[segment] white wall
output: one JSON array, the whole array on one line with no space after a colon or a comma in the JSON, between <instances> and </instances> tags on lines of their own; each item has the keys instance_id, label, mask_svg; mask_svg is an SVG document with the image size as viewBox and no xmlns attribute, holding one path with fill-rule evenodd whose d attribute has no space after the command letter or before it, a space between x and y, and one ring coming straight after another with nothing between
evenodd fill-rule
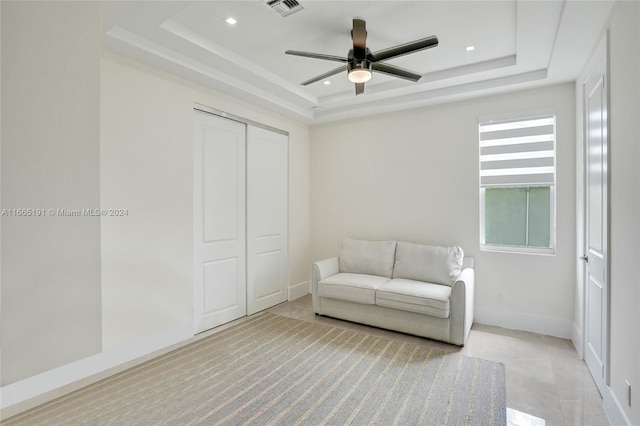
<instances>
[{"instance_id":1,"label":"white wall","mask_svg":"<svg viewBox=\"0 0 640 426\"><path fill-rule=\"evenodd\" d=\"M575 274L575 113L573 84L555 86L483 98L357 120L311 127L311 200L312 260L338 255L342 237L369 239L392 239L442 245L460 245L476 262L476 321L491 324L567 337L571 336ZM555 257L479 251L478 117L520 112L525 113L551 107L557 115L557 247Z\"/></svg>"},{"instance_id":2,"label":"white wall","mask_svg":"<svg viewBox=\"0 0 640 426\"><path fill-rule=\"evenodd\" d=\"M624 2L617 3L612 13L610 25L610 56L609 69L610 91L609 128L610 224L610 390L614 404L609 407L605 396L605 409L614 423L618 420L613 413L613 409L620 409L629 424L640 424L640 304L640 278L638 274L638 261L640 257L640 226L638 222L640 215L640 62L640 2ZM631 407L627 402L627 390L625 379L632 385L632 396Z\"/></svg>"},{"instance_id":3,"label":"white wall","mask_svg":"<svg viewBox=\"0 0 640 426\"><path fill-rule=\"evenodd\" d=\"M603 393L605 410L612 424L640 424L640 310L640 291L637 264L640 254L640 228L638 221L640 214L640 131L638 119L640 112L640 10L638 2L618 2L613 9L608 23L609 37L609 166L609 210L610 228L609 241L610 269L609 274L610 296L610 351L609 355L610 371L609 385ZM583 251L584 239L580 233L584 224L583 173L584 144L583 137L583 98L581 88L589 70L588 63L576 84L577 137L576 142L577 174L577 223L578 227L577 242L578 251ZM583 269L580 264L575 285L576 291L574 342L578 349L582 349L583 341L584 290ZM627 403L626 379L632 385L631 406Z\"/></svg>"},{"instance_id":4,"label":"white wall","mask_svg":"<svg viewBox=\"0 0 640 426\"><path fill-rule=\"evenodd\" d=\"M125 217L105 217L102 222L102 254L103 340L105 349L110 349L173 327L193 322L193 284L192 235L193 231L192 164L193 106L196 102L289 132L289 222L289 286L309 281L310 260L309 253L308 126L276 116L263 109L255 107L110 52L103 50L101 64L101 203L104 208L128 208L130 214Z\"/></svg>"},{"instance_id":5,"label":"white wall","mask_svg":"<svg viewBox=\"0 0 640 426\"><path fill-rule=\"evenodd\" d=\"M128 209L124 217L49 217L30 219L2 218L2 261L1 328L2 386L0 393L0 418L5 418L118 370L123 363L148 358L188 339L193 332L192 189L192 154L193 106L196 102L289 132L289 282L291 294L307 293L309 277L309 131L308 126L106 51L100 49L100 4L91 2L2 2L2 177L2 208Z\"/></svg>"},{"instance_id":6,"label":"white wall","mask_svg":"<svg viewBox=\"0 0 640 426\"><path fill-rule=\"evenodd\" d=\"M0 167L2 160L1 161L2 143L2 76L2 44L1 40L2 30L2 2L0 2ZM0 323L2 320L2 259L1 240L2 242L1 231L2 228L1 223L1 218L0 220ZM0 211L3 207L2 200L2 189L1 170L0 172ZM1 333L0 336L0 367L2 363L2 350ZM2 386L1 379L1 366L0 369L0 386ZM2 331L0 325L0 334Z\"/></svg>"},{"instance_id":7,"label":"white wall","mask_svg":"<svg viewBox=\"0 0 640 426\"><path fill-rule=\"evenodd\" d=\"M99 86L100 8L97 3L41 2L2 2L2 9L2 196L2 208L82 209L99 207ZM1 309L2 359L2 386L100 352L101 348L100 243L99 217L55 217L48 214L42 217L2 217L2 305Z\"/></svg>"}]
</instances>

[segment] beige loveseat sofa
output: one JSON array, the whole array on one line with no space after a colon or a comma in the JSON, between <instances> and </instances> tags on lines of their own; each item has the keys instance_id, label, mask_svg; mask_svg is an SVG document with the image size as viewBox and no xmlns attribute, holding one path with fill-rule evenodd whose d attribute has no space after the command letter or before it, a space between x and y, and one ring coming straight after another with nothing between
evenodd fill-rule
<instances>
[{"instance_id":1,"label":"beige loveseat sofa","mask_svg":"<svg viewBox=\"0 0 640 426\"><path fill-rule=\"evenodd\" d=\"M392 241L369 241L345 239L339 256L314 263L312 270L312 291L313 309L316 314L328 316L425 337L461 346L465 343L473 322L474 292L474 280L473 259L465 258L461 247L439 247Z\"/></svg>"}]
</instances>

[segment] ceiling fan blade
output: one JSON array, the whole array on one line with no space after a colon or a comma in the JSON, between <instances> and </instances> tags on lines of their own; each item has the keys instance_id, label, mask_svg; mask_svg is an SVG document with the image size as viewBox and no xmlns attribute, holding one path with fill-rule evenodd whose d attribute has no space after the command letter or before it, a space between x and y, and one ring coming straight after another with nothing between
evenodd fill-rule
<instances>
[{"instance_id":1,"label":"ceiling fan blade","mask_svg":"<svg viewBox=\"0 0 640 426\"><path fill-rule=\"evenodd\" d=\"M322 74L301 83L301 85L305 86L316 82L327 78L331 76L347 70L347 65L343 65L345 66L342 66Z\"/></svg>"},{"instance_id":2,"label":"ceiling fan blade","mask_svg":"<svg viewBox=\"0 0 640 426\"><path fill-rule=\"evenodd\" d=\"M358 59L364 59L366 56L366 39L367 35L366 28L366 22L362 19L358 18L354 18L353 21L352 38L353 42L354 56Z\"/></svg>"},{"instance_id":3,"label":"ceiling fan blade","mask_svg":"<svg viewBox=\"0 0 640 426\"><path fill-rule=\"evenodd\" d=\"M393 47L381 50L372 54L374 62L381 61L402 56L407 54L412 53L429 48L438 46L438 40L436 36L431 36L429 37Z\"/></svg>"},{"instance_id":4,"label":"ceiling fan blade","mask_svg":"<svg viewBox=\"0 0 640 426\"><path fill-rule=\"evenodd\" d=\"M288 50L284 53L286 54L304 57L326 60L337 62L347 62L348 60L347 58L338 56L330 55L299 51L292 50Z\"/></svg>"},{"instance_id":5,"label":"ceiling fan blade","mask_svg":"<svg viewBox=\"0 0 640 426\"><path fill-rule=\"evenodd\" d=\"M373 70L389 75L400 78L408 80L415 82L419 81L422 77L422 75L417 74L396 66L378 62L372 64Z\"/></svg>"},{"instance_id":6,"label":"ceiling fan blade","mask_svg":"<svg viewBox=\"0 0 640 426\"><path fill-rule=\"evenodd\" d=\"M364 91L365 83L355 83L355 91L356 95L360 95L360 94L364 93Z\"/></svg>"}]
</instances>

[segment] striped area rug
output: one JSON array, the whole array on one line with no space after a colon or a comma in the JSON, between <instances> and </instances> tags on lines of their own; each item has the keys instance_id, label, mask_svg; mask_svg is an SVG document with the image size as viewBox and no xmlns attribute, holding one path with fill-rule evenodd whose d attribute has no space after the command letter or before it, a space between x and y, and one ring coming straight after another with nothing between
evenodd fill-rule
<instances>
[{"instance_id":1,"label":"striped area rug","mask_svg":"<svg viewBox=\"0 0 640 426\"><path fill-rule=\"evenodd\" d=\"M311 322L265 313L201 340L7 420L5 425L241 425L347 425L449 425L504 425L506 421L504 368L502 364Z\"/></svg>"}]
</instances>

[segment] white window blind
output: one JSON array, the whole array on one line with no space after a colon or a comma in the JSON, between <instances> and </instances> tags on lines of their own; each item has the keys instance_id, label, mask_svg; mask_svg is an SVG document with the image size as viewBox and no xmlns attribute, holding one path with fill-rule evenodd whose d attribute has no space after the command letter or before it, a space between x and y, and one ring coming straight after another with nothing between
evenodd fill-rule
<instances>
[{"instance_id":1,"label":"white window blind","mask_svg":"<svg viewBox=\"0 0 640 426\"><path fill-rule=\"evenodd\" d=\"M495 121L480 123L479 127L480 153L480 183L482 188L512 186L553 186L555 182L555 116L549 115L499 122Z\"/></svg>"}]
</instances>

